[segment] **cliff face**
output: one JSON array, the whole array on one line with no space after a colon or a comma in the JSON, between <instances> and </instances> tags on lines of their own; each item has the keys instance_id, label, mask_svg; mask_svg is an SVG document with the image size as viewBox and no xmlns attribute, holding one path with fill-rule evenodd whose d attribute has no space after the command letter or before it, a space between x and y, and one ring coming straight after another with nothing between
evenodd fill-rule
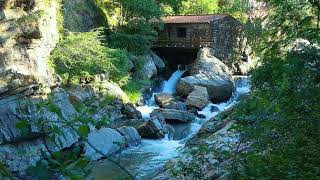
<instances>
[{"instance_id":1,"label":"cliff face","mask_svg":"<svg viewBox=\"0 0 320 180\"><path fill-rule=\"evenodd\" d=\"M25 0L6 0L1 2L0 23L0 99L7 95L10 95L19 93L40 84L52 86L55 82L49 70L47 63L50 53L55 46L58 40L57 24L56 17L57 11L55 1Z\"/></svg>"},{"instance_id":2,"label":"cliff face","mask_svg":"<svg viewBox=\"0 0 320 180\"><path fill-rule=\"evenodd\" d=\"M59 119L55 114L48 112L41 114L36 114L35 103L47 97L43 96L52 90L50 88L56 86L58 82L49 69L47 61L51 52L55 46L58 40L57 21L56 19L57 9L55 1L31 0L2 0L0 3L0 99L0 161L4 162L13 171L22 171L35 164L41 157L41 153L50 150L56 150L69 146L76 141L78 137L69 129L63 129L64 133L68 135L68 139L60 139L61 144L58 146L49 143L46 148L39 130L35 127L30 127L31 133L27 135L22 134L20 130L16 128L16 124L24 120L33 120L37 117L49 118L55 121L59 121ZM68 95L61 89L55 89L52 95L52 101L58 106L64 107L63 112L65 117L70 116L76 112L68 101Z\"/></svg>"}]
</instances>

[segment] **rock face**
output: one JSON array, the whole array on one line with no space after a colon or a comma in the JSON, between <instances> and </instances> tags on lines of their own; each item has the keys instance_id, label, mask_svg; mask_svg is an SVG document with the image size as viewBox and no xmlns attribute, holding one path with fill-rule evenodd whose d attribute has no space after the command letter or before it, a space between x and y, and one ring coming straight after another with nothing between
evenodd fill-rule
<instances>
[{"instance_id":1,"label":"rock face","mask_svg":"<svg viewBox=\"0 0 320 180\"><path fill-rule=\"evenodd\" d=\"M135 128L131 127L123 126L125 127L118 128L117 130L123 137L124 135L124 137L126 141L126 146L134 146L140 144L142 139L141 137Z\"/></svg>"},{"instance_id":2,"label":"rock face","mask_svg":"<svg viewBox=\"0 0 320 180\"><path fill-rule=\"evenodd\" d=\"M215 57L211 55L211 51L207 48L204 48L199 51L197 59L195 63L191 65L190 72L190 76L185 77L180 79L177 85L177 93L181 95L186 96L193 91L195 85L206 87L209 94L210 99L214 102L221 102L226 100L230 98L234 89L234 85L230 71L229 72L228 67Z\"/></svg>"},{"instance_id":3,"label":"rock face","mask_svg":"<svg viewBox=\"0 0 320 180\"><path fill-rule=\"evenodd\" d=\"M41 102L44 100L38 97L30 98L19 98L19 96L12 96L8 98L0 100L0 160L5 162L11 171L22 171L35 164L41 158L41 151L47 152L48 151L56 151L64 148L69 147L77 141L79 137L71 128L65 127L62 122L71 120L77 113L68 100L68 95L63 89L56 89L50 97L50 100L53 105L60 110L62 116L59 116L55 113L50 111L49 109L43 108L41 113L37 113L36 104ZM48 126L56 125L62 132L61 136L56 136L55 143L43 136L41 128L31 123L39 119L45 121L49 121ZM20 129L16 128L16 124L27 119L31 124L28 134L22 134ZM28 152L22 154L18 152Z\"/></svg>"},{"instance_id":4,"label":"rock face","mask_svg":"<svg viewBox=\"0 0 320 180\"><path fill-rule=\"evenodd\" d=\"M191 113L186 111L175 110L171 109L155 109L151 114L152 118L154 116L161 116L166 120L170 120L182 123L186 123L191 122L194 120L195 120L195 116Z\"/></svg>"},{"instance_id":5,"label":"rock face","mask_svg":"<svg viewBox=\"0 0 320 180\"><path fill-rule=\"evenodd\" d=\"M164 138L167 131L165 125L164 119L160 116L154 116L156 117L152 117L140 126L137 129L141 137L149 139L157 139Z\"/></svg>"},{"instance_id":6,"label":"rock face","mask_svg":"<svg viewBox=\"0 0 320 180\"><path fill-rule=\"evenodd\" d=\"M121 150L123 145L125 145L126 141L124 137L118 132L115 130L108 128L102 128L104 129L97 130L92 132L88 135L87 142L84 147L85 155L91 158L91 160L97 160L105 156L108 156L113 154Z\"/></svg>"},{"instance_id":7,"label":"rock face","mask_svg":"<svg viewBox=\"0 0 320 180\"><path fill-rule=\"evenodd\" d=\"M191 107L195 107L201 110L206 106L209 104L209 96L206 88L201 86L196 86L198 85L194 86L193 90L188 96L186 101L186 105Z\"/></svg>"},{"instance_id":8,"label":"rock face","mask_svg":"<svg viewBox=\"0 0 320 180\"><path fill-rule=\"evenodd\" d=\"M169 104L175 100L173 96L169 93L158 93L160 94L156 94L154 95L155 101L160 107L162 107L168 104Z\"/></svg>"},{"instance_id":9,"label":"rock face","mask_svg":"<svg viewBox=\"0 0 320 180\"><path fill-rule=\"evenodd\" d=\"M104 19L103 18L99 11L94 4L94 2L85 0L71 0L73 1L66 0L62 0L63 7L62 10L63 15L64 19L64 28L70 30L68 31L77 32L82 32L89 31L95 28L102 26L101 21L98 20Z\"/></svg>"},{"instance_id":10,"label":"rock face","mask_svg":"<svg viewBox=\"0 0 320 180\"><path fill-rule=\"evenodd\" d=\"M48 57L55 46L59 38L57 30L56 15L57 13L55 0L48 3L41 1L19 1L19 3L13 3L10 1L5 1L1 3L3 7L0 17L1 22L0 27L1 31L0 36L0 90L1 94L11 92L32 85L42 84L48 86L52 86L56 84L55 79L50 72L47 63ZM37 16L37 10L43 10L43 15L40 17ZM35 17L33 18L26 18L28 17ZM8 77L10 78L8 82Z\"/></svg>"},{"instance_id":11,"label":"rock face","mask_svg":"<svg viewBox=\"0 0 320 180\"><path fill-rule=\"evenodd\" d=\"M155 54L156 53L151 52L151 53L143 57L143 59L139 59L136 57L131 57L133 63L134 61L135 65L135 70L134 68L135 74L136 76L143 79L149 79L153 78L157 75L159 71L162 71L165 67L165 65L162 59ZM141 66L142 63L142 68ZM138 63L140 64L137 64Z\"/></svg>"}]
</instances>

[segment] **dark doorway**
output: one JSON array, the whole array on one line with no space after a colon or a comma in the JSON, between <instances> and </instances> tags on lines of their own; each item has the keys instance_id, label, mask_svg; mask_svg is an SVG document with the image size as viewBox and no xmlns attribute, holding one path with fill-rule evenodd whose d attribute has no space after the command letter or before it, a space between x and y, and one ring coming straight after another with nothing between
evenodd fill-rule
<instances>
[{"instance_id":1,"label":"dark doorway","mask_svg":"<svg viewBox=\"0 0 320 180\"><path fill-rule=\"evenodd\" d=\"M177 27L177 37L180 38L186 38L187 35L186 30L188 29L179 27L178 29Z\"/></svg>"}]
</instances>

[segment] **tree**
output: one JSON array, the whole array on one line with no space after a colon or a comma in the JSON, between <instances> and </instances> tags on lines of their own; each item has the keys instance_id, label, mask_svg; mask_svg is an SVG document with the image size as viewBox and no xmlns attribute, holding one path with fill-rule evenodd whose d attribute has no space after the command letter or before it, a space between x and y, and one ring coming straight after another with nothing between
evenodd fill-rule
<instances>
[{"instance_id":1,"label":"tree","mask_svg":"<svg viewBox=\"0 0 320 180\"><path fill-rule=\"evenodd\" d=\"M179 13L184 15L193 14L197 15L206 14L213 14L218 12L218 0L186 0L184 1L183 1L179 11Z\"/></svg>"}]
</instances>

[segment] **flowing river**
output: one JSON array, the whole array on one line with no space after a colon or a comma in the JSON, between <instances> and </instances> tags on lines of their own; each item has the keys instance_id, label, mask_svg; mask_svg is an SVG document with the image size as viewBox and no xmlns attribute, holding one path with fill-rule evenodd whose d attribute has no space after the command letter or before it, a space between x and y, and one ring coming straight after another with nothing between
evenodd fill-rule
<instances>
[{"instance_id":1,"label":"flowing river","mask_svg":"<svg viewBox=\"0 0 320 180\"><path fill-rule=\"evenodd\" d=\"M207 118L202 119L198 118L194 123L172 125L173 129L165 138L158 140L146 140L145 138L139 146L130 148L124 151L117 157L121 164L129 170L136 178L141 180L150 179L155 176L167 161L178 156L181 150L184 146L187 140L194 136L198 132L201 127L201 125L219 113L235 105L240 100L241 96L249 93L250 89L248 77L244 76L234 76L235 82L235 90L231 98L226 102L218 104L210 104L198 113L203 115ZM125 177L125 174L117 167L106 160L105 161L101 161L96 164L93 169L93 175L95 180L118 179ZM178 70L173 73L169 80L164 82L162 88L162 92L171 93L175 93L177 83L185 71ZM158 107L155 103L154 96L147 101L145 106L137 107L144 117L148 117L152 111Z\"/></svg>"}]
</instances>

